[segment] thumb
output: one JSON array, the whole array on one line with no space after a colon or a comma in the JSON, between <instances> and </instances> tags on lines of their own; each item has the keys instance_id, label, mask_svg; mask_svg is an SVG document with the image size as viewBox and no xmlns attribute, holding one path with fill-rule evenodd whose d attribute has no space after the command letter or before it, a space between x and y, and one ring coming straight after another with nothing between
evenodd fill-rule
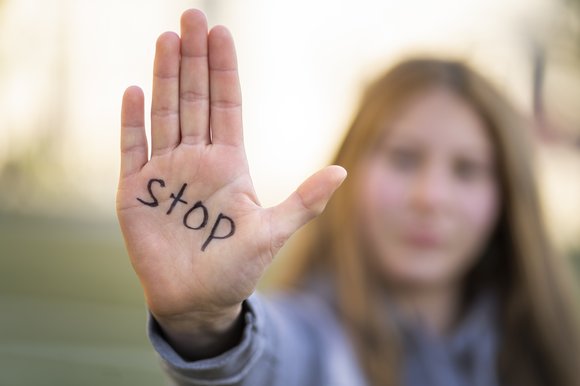
<instances>
[{"instance_id":1,"label":"thumb","mask_svg":"<svg viewBox=\"0 0 580 386\"><path fill-rule=\"evenodd\" d=\"M284 201L278 205L269 209L271 222L272 245L277 249L281 247L290 236L309 221L320 214L324 209L333 194L342 183L346 177L347 173L345 169L336 165L332 165L326 167L312 175L307 179Z\"/></svg>"}]
</instances>

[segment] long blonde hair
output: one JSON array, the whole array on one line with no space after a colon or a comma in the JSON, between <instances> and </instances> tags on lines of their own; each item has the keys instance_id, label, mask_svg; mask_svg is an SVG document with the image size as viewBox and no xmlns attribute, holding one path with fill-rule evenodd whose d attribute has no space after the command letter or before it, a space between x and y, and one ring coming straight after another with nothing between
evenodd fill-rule
<instances>
[{"instance_id":1,"label":"long blonde hair","mask_svg":"<svg viewBox=\"0 0 580 386\"><path fill-rule=\"evenodd\" d=\"M530 154L531 144L527 124L506 99L487 81L462 62L432 59L415 59L401 62L369 86L333 163L346 167L350 175L328 205L324 213L302 231L297 253L290 257L291 264L285 267L279 285L284 288L299 288L311 274L319 269L331 276L336 287L340 317L352 341L360 363L371 385L400 385L403 347L395 330L378 305L379 281L372 272L355 228L355 203L356 165L384 130L380 125L413 96L431 87L443 87L456 93L472 105L484 120L497 153L502 206L499 222L490 242L475 266L468 274L465 281L465 293L474 293L483 287L493 286L499 295L500 333L501 339L497 364L501 383L508 385L542 386L547 385L570 386L580 384L578 315L574 306L573 281L563 259L557 257L551 247L544 227Z\"/></svg>"}]
</instances>

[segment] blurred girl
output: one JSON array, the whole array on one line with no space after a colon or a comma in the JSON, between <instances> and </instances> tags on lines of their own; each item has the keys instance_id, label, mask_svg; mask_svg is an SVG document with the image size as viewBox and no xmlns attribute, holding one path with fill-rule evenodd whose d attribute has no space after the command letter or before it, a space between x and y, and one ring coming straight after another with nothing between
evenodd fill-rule
<instances>
[{"instance_id":1,"label":"blurred girl","mask_svg":"<svg viewBox=\"0 0 580 386\"><path fill-rule=\"evenodd\" d=\"M502 95L464 63L420 58L401 62L369 86L334 162L305 181L286 201L272 208L261 208L253 189L242 144L241 101L233 41L225 27L215 27L208 33L204 15L194 10L183 14L181 38L169 32L158 38L152 107L152 153L148 159L143 114L143 94L137 87L129 88L124 97L122 123L122 159L117 208L129 255L143 286L150 314L148 332L169 376L179 385L439 385L443 386L476 385L578 385L578 327L567 269L550 248L540 212L525 123ZM351 174L324 211L302 234L301 251L295 251L281 281L281 294L268 299L253 293L258 280L280 247L298 228L320 213L345 177L344 167Z\"/></svg>"}]
</instances>

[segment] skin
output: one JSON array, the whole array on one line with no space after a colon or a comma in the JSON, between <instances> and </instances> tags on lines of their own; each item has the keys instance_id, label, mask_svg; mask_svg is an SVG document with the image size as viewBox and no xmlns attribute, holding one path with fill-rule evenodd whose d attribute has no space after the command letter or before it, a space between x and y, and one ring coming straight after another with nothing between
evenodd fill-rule
<instances>
[{"instance_id":1,"label":"skin","mask_svg":"<svg viewBox=\"0 0 580 386\"><path fill-rule=\"evenodd\" d=\"M450 330L458 312L462 278L475 263L483 246L487 241L497 221L500 203L494 160L493 148L483 121L474 109L457 95L445 89L440 88L427 91L412 100L385 129L381 144L361 162L358 194L361 236L370 246L375 265L382 274L390 293L409 317L418 317L425 321L436 334L444 334Z\"/></svg>"},{"instance_id":2,"label":"skin","mask_svg":"<svg viewBox=\"0 0 580 386\"><path fill-rule=\"evenodd\" d=\"M193 360L217 355L232 346L240 336L240 312L242 302L255 290L256 284L278 250L296 230L321 212L347 174L338 166L327 167L309 178L282 203L271 208L261 208L253 188L243 144L240 90L233 39L225 27L217 26L208 31L206 18L201 11L189 10L182 15L180 36L170 32L160 35L156 45L151 113L151 157L148 149L144 123L144 95L138 87L129 87L123 97L121 121L121 168L117 198L117 213L130 259L143 287L148 308L159 323L170 344L186 359ZM361 220L378 265L403 308L420 310L434 320L433 325L445 326L455 310L459 279L474 261L476 254L492 228L497 209L497 194L491 166L492 153L477 115L458 99L440 93L413 105L391 125L381 150L361 161ZM212 241L204 252L200 250L220 212L235 221L236 233L230 238ZM208 212L208 226L197 231L183 226L183 216L196 201L202 201ZM484 166L469 183L458 178L455 171L459 160L470 159ZM410 147L421 161L409 171L404 166L406 157L392 150L395 145ZM154 191L159 203L157 207L143 205L137 198L149 200L148 183L152 179L164 179L165 187L155 185ZM167 214L175 195L187 183L182 199L189 204L179 203Z\"/></svg>"},{"instance_id":3,"label":"skin","mask_svg":"<svg viewBox=\"0 0 580 386\"><path fill-rule=\"evenodd\" d=\"M239 317L242 303L254 290L259 279L281 246L299 228L322 211L333 193L347 176L345 170L337 165L324 168L306 180L282 203L271 208L262 208L257 199L250 176L243 143L240 89L234 43L229 31L224 26L217 26L208 31L205 15L197 10L187 10L181 17L181 36L168 31L158 38L155 55L151 115L151 155L149 159L144 122L144 98L141 89L134 86L127 89L123 97L121 120L121 166L117 197L117 214L130 259L143 287L148 308L159 323L167 339L184 358L192 360L216 355L233 345L241 333ZM225 240L213 240L203 252L200 248L210 235L211 227L219 213L224 213L235 222L236 233ZM196 201L202 201L208 211L209 225L199 230L193 230L183 226L183 216ZM136 198L151 200L146 186L151 179L164 179L165 187L154 185L154 192L159 202L157 207L146 206ZM189 204L177 203L171 214L166 214L173 201L169 194L177 194L185 182L187 186L182 198Z\"/></svg>"}]
</instances>

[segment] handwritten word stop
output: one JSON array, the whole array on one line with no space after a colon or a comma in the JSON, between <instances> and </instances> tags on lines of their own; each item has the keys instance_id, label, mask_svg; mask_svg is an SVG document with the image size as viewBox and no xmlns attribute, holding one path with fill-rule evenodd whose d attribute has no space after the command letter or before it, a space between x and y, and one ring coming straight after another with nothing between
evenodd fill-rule
<instances>
[{"instance_id":1,"label":"handwritten word stop","mask_svg":"<svg viewBox=\"0 0 580 386\"><path fill-rule=\"evenodd\" d=\"M200 250L204 252L212 240L225 239L231 237L235 232L235 222L229 217L220 212L213 224L209 235L203 243ZM201 201L197 201L187 210L183 216L182 223L187 229L198 230L205 228L209 220L209 213L207 208ZM162 179L150 179L147 186L148 191L152 201L146 201L137 197L138 202L150 207L159 207L159 202L153 191L153 185L156 184L165 189L165 181ZM173 199L166 213L169 216L178 204L189 205L182 197L188 184L184 183L177 194L171 193L169 198ZM224 232L224 227L228 230Z\"/></svg>"}]
</instances>

